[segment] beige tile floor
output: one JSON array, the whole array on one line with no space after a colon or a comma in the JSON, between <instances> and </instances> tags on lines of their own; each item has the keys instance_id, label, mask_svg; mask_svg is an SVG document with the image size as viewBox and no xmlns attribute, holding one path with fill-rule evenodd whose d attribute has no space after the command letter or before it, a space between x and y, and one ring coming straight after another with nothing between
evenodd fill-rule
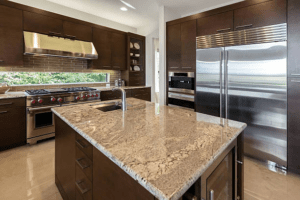
<instances>
[{"instance_id":1,"label":"beige tile floor","mask_svg":"<svg viewBox=\"0 0 300 200\"><path fill-rule=\"evenodd\" d=\"M55 140L49 140L32 146L25 146L2 152L0 152L0 200L62 200L62 199L55 185L54 174L54 148ZM245 161L245 200L300 200L300 176L291 174L285 175L268 170L263 164L252 159L246 158Z\"/></svg>"}]
</instances>

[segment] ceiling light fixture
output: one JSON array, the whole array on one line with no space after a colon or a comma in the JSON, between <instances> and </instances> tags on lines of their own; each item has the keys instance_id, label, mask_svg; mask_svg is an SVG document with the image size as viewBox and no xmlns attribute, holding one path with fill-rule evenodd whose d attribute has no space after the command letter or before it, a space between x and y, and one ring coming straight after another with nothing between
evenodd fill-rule
<instances>
[{"instance_id":1,"label":"ceiling light fixture","mask_svg":"<svg viewBox=\"0 0 300 200\"><path fill-rule=\"evenodd\" d=\"M122 3L129 7L133 9L137 9L135 7L128 3L122 0L120 0Z\"/></svg>"},{"instance_id":2,"label":"ceiling light fixture","mask_svg":"<svg viewBox=\"0 0 300 200\"><path fill-rule=\"evenodd\" d=\"M129 10L125 7L124 7L119 8L123 11L126 11Z\"/></svg>"}]
</instances>

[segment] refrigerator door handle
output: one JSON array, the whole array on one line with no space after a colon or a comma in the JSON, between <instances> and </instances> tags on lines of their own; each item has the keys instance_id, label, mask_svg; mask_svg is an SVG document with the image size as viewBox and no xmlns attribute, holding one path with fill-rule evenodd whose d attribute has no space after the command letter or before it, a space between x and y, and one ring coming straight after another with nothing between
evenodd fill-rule
<instances>
[{"instance_id":1,"label":"refrigerator door handle","mask_svg":"<svg viewBox=\"0 0 300 200\"><path fill-rule=\"evenodd\" d=\"M229 52L227 51L225 51L225 61L224 78L225 94L225 119L228 119L228 66Z\"/></svg>"},{"instance_id":2,"label":"refrigerator door handle","mask_svg":"<svg viewBox=\"0 0 300 200\"><path fill-rule=\"evenodd\" d=\"M219 74L220 84L220 118L223 118L223 105L222 107L223 101L223 88L222 77L223 69L222 71L223 63L223 51L221 51L220 54L220 70Z\"/></svg>"}]
</instances>

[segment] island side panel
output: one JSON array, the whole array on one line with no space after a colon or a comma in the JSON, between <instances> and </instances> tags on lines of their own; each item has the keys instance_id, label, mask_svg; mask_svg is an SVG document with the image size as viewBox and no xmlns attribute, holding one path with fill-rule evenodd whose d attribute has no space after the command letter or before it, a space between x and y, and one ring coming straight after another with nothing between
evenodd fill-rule
<instances>
[{"instance_id":1,"label":"island side panel","mask_svg":"<svg viewBox=\"0 0 300 200\"><path fill-rule=\"evenodd\" d=\"M243 132L238 136L237 140L237 144L238 148L237 149L237 160L241 162L242 163L237 163L237 194L240 198L240 200L244 200L244 132Z\"/></svg>"},{"instance_id":2,"label":"island side panel","mask_svg":"<svg viewBox=\"0 0 300 200\"><path fill-rule=\"evenodd\" d=\"M126 200L153 200L156 198L144 188L136 181L125 172L108 158L99 151L98 149L94 148L93 151L93 199L100 199L121 200L119 199Z\"/></svg>"},{"instance_id":3,"label":"island side panel","mask_svg":"<svg viewBox=\"0 0 300 200\"><path fill-rule=\"evenodd\" d=\"M58 117L55 114L55 135L56 133L55 140L55 182L60 192L64 199L68 199L72 200L75 199L75 142L75 131Z\"/></svg>"}]
</instances>

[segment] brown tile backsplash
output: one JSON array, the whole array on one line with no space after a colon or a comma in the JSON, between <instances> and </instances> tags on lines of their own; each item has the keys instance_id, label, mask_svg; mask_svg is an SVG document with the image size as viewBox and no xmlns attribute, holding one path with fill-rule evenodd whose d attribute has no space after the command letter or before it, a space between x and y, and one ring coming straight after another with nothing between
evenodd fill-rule
<instances>
[{"instance_id":1,"label":"brown tile backsplash","mask_svg":"<svg viewBox=\"0 0 300 200\"><path fill-rule=\"evenodd\" d=\"M92 61L82 59L70 58L54 57L44 56L24 55L23 60L24 63L23 66L17 67L0 67L0 71L22 72L74 72L99 73L101 72L110 74L108 82L113 86L115 80L121 78L121 71L115 70L100 70L90 69L90 65L92 64ZM31 85L25 86L11 86L11 91L16 91L32 89L58 88L65 87L75 87L79 84L64 84L62 85L39 85L29 86ZM97 87L106 86L106 83L88 83L86 84L80 84L80 86L93 87Z\"/></svg>"}]
</instances>

